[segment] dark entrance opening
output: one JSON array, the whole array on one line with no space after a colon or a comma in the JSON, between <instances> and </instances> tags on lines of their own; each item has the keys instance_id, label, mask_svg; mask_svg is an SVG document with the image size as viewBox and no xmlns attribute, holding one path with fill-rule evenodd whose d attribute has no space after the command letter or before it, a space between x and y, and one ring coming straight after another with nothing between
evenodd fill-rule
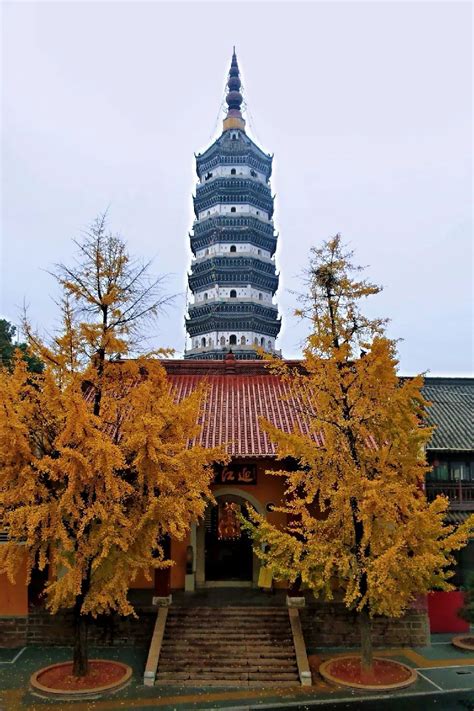
<instances>
[{"instance_id":1,"label":"dark entrance opening","mask_svg":"<svg viewBox=\"0 0 474 711\"><path fill-rule=\"evenodd\" d=\"M251 541L246 532L240 527L239 514L246 516L246 509L241 499L231 496L224 498L220 498L218 504L207 510L205 524L205 581L237 581L248 582L252 581L253 565L253 554Z\"/></svg>"}]
</instances>

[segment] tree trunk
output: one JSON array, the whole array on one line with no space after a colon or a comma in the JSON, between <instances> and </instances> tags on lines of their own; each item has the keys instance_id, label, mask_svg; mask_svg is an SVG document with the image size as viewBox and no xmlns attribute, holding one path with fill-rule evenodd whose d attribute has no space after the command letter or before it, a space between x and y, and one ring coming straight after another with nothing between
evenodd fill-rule
<instances>
[{"instance_id":1,"label":"tree trunk","mask_svg":"<svg viewBox=\"0 0 474 711\"><path fill-rule=\"evenodd\" d=\"M80 613L82 602L78 601L75 605L74 610L74 637L73 660L73 675L77 677L84 677L88 672L88 616Z\"/></svg>"},{"instance_id":2,"label":"tree trunk","mask_svg":"<svg viewBox=\"0 0 474 711\"><path fill-rule=\"evenodd\" d=\"M367 677L372 677L373 673L373 653L371 629L372 625L369 614L366 608L358 613L358 617L360 633L361 647L361 666L362 678Z\"/></svg>"}]
</instances>

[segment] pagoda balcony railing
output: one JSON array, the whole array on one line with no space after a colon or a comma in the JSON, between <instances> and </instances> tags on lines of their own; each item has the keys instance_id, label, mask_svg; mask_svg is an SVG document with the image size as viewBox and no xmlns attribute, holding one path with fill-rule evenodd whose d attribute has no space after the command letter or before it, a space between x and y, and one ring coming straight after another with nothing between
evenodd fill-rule
<instances>
[{"instance_id":1,"label":"pagoda balcony railing","mask_svg":"<svg viewBox=\"0 0 474 711\"><path fill-rule=\"evenodd\" d=\"M256 258L262 261L273 264L275 263L275 256L270 257L260 254L255 254L255 252L247 251L243 251L233 252L225 251L212 253L199 257L195 257L191 259L191 264L198 264L210 259L217 257L228 257L232 258L241 257L245 257Z\"/></svg>"},{"instance_id":2,"label":"pagoda balcony railing","mask_svg":"<svg viewBox=\"0 0 474 711\"><path fill-rule=\"evenodd\" d=\"M192 292L214 288L216 283L222 286L229 286L235 288L246 288L249 284L255 288L270 292L272 296L276 293L279 283L279 275L264 274L260 271L254 270L246 271L242 273L233 271L215 270L217 271L207 271L206 273L188 276L188 284Z\"/></svg>"},{"instance_id":3,"label":"pagoda balcony railing","mask_svg":"<svg viewBox=\"0 0 474 711\"><path fill-rule=\"evenodd\" d=\"M433 501L439 495L443 495L447 497L452 509L461 510L470 510L474 511L474 482L466 482L462 481L456 482L436 482L426 481L426 494L428 501Z\"/></svg>"},{"instance_id":4,"label":"pagoda balcony railing","mask_svg":"<svg viewBox=\"0 0 474 711\"><path fill-rule=\"evenodd\" d=\"M204 274L209 271L212 272L221 271L234 273L251 270L270 275L275 275L275 264L273 260L262 260L259 255L251 254L244 255L240 253L224 253L222 254L208 255L206 259L198 260L193 260L191 274L194 275Z\"/></svg>"},{"instance_id":5,"label":"pagoda balcony railing","mask_svg":"<svg viewBox=\"0 0 474 711\"><path fill-rule=\"evenodd\" d=\"M209 171L220 165L239 165L250 166L263 173L269 180L272 170L272 158L269 156L258 156L254 155L250 152L235 151L236 145L232 151L219 149L214 147L202 155L196 157L196 171L199 177Z\"/></svg>"},{"instance_id":6,"label":"pagoda balcony railing","mask_svg":"<svg viewBox=\"0 0 474 711\"><path fill-rule=\"evenodd\" d=\"M209 198L193 197L193 203L195 216L200 220L206 217L205 211L209 211L213 208L218 206L222 207L226 206L231 207L244 206L248 205L263 213L263 216L267 215L267 219L271 219L274 211L274 206L272 198L265 199L265 198L248 193L244 194L240 193L231 196L217 193ZM251 210L245 210L239 214L249 214Z\"/></svg>"},{"instance_id":7,"label":"pagoda balcony railing","mask_svg":"<svg viewBox=\"0 0 474 711\"><path fill-rule=\"evenodd\" d=\"M214 306L221 302L233 304L248 303L254 304L274 310L278 310L278 305L271 302L264 301L254 297L230 297L216 296L212 295L212 290L208 292L209 295L207 300L195 301L193 303L189 304L190 308L204 306L210 303Z\"/></svg>"},{"instance_id":8,"label":"pagoda balcony railing","mask_svg":"<svg viewBox=\"0 0 474 711\"><path fill-rule=\"evenodd\" d=\"M186 329L189 335L193 338L205 335L212 332L250 332L262 334L269 338L277 338L281 329L281 321L255 320L233 320L229 319L225 322L209 319L205 321L197 323L191 318L186 321Z\"/></svg>"},{"instance_id":9,"label":"pagoda balcony railing","mask_svg":"<svg viewBox=\"0 0 474 711\"><path fill-rule=\"evenodd\" d=\"M254 218L259 221L264 225L271 225L273 229L273 222L272 217L267 212L263 211L257 216L249 210L247 211L243 211L238 213L238 215L244 218ZM201 225L211 221L217 217L222 216L222 217L227 216L233 217L228 213L213 213L210 215L204 214L200 217L196 216L193 225L194 230L196 225Z\"/></svg>"},{"instance_id":10,"label":"pagoda balcony railing","mask_svg":"<svg viewBox=\"0 0 474 711\"><path fill-rule=\"evenodd\" d=\"M186 353L206 353L214 351L223 352L228 352L231 348L233 352L242 351L255 351L261 347L256 344L242 344L238 343L236 344L226 344L225 346L215 345L194 347L187 349ZM264 348L265 352L271 353L281 357L281 350L276 349L270 350Z\"/></svg>"},{"instance_id":11,"label":"pagoda balcony railing","mask_svg":"<svg viewBox=\"0 0 474 711\"><path fill-rule=\"evenodd\" d=\"M272 238L276 236L273 233L273 226L266 220L262 220L261 217L249 212L240 212L235 214L223 213L214 213L203 220L195 220L193 226L196 236L213 228L220 229L227 231L229 227L233 229L251 228L263 233L267 236Z\"/></svg>"},{"instance_id":12,"label":"pagoda balcony railing","mask_svg":"<svg viewBox=\"0 0 474 711\"><path fill-rule=\"evenodd\" d=\"M271 196L271 186L269 182L264 182L257 177L247 176L236 176L226 177L219 175L214 175L204 182L198 182L196 185L196 193L203 197L210 193L213 193L216 189L229 190L233 194L249 189L265 196Z\"/></svg>"}]
</instances>

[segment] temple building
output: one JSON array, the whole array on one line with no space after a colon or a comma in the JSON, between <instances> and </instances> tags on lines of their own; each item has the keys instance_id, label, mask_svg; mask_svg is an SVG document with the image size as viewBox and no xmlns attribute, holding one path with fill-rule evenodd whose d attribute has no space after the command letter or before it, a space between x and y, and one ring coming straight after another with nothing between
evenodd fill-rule
<instances>
[{"instance_id":1,"label":"temple building","mask_svg":"<svg viewBox=\"0 0 474 711\"><path fill-rule=\"evenodd\" d=\"M201 431L196 442L205 447L221 447L231 458L225 466L217 465L204 516L194 521L185 539L164 538L163 546L174 565L162 570L141 570L134 581L129 595L139 617L114 620L114 643L148 644L150 651L144 675L144 684L228 686L308 684L307 654L325 647L358 646L359 632L351 612L339 601L328 603L316 601L310 591L301 591L297 608L287 582L268 580L242 523L250 507L279 528L288 525L287 515L278 508L284 497L285 479L272 473L278 470L294 471L298 462L278 459L275 446L262 426L263 420L284 431L308 430L297 403L290 399L288 386L259 356L262 350L275 353L281 324L274 298L279 283L274 258L277 242L273 221L273 199L270 187L272 159L248 137L241 111L243 101L237 58L234 50L227 86L227 111L221 136L196 160L198 182L194 204L196 218L190 240L193 258L189 282L194 302L189 305L186 328L192 342L182 360L164 359L163 364L176 401L184 399L203 383L207 388L200 415ZM474 485L473 378L425 378L424 394L433 403L427 416L437 428L426 450L433 468L424 487L429 500L442 493L449 499L448 521L456 525L474 511ZM50 572L35 571L28 583L25 568L14 584L0 574L0 648L32 644L68 644L72 639L72 617L69 611L52 616L44 608L43 588ZM447 620L446 593L436 592L413 604L402 619L374 619L373 638L375 646L427 646L430 631L458 632L456 612ZM458 557L455 585L463 585L474 560L474 541ZM90 632L92 641L102 641L101 620L95 620ZM213 660L202 673L202 659L212 652ZM0 546L7 540L8 532L0 530ZM293 368L303 368L300 361L286 361ZM324 442L315 432L314 447ZM150 641L159 633L163 644Z\"/></svg>"},{"instance_id":2,"label":"temple building","mask_svg":"<svg viewBox=\"0 0 474 711\"><path fill-rule=\"evenodd\" d=\"M195 221L190 239L191 250L194 256L189 277L189 286L194 302L189 305L186 326L192 345L185 352L186 359L223 359L230 348L238 359L256 359L258 349L274 352L281 324L274 298L279 282L274 259L277 242L273 221L274 201L271 191L272 156L262 151L246 133L246 124L241 112L243 99L237 58L234 50L228 79L226 100L228 108L221 135L204 153L196 155L196 168L198 180L194 202Z\"/></svg>"}]
</instances>

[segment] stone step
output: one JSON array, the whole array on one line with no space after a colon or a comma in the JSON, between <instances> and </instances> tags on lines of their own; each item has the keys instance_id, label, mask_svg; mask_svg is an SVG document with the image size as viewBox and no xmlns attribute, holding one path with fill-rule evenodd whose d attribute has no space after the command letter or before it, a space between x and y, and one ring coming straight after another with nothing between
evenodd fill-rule
<instances>
[{"instance_id":1,"label":"stone step","mask_svg":"<svg viewBox=\"0 0 474 711\"><path fill-rule=\"evenodd\" d=\"M283 624L253 625L244 625L239 622L235 622L230 625L224 625L219 622L219 628L218 630L208 622L195 624L191 623L184 623L177 624L170 622L168 629L178 633L189 631L204 634L222 634L224 630L230 633L234 632L237 633L255 634L268 633L276 633L287 632L290 628L289 621Z\"/></svg>"},{"instance_id":2,"label":"stone step","mask_svg":"<svg viewBox=\"0 0 474 711\"><path fill-rule=\"evenodd\" d=\"M224 606L226 607L198 606L186 607L173 605L170 611L173 614L188 614L192 615L196 613L203 614L214 614L217 612L223 616L227 616L237 614L242 615L242 614L255 616L268 615L288 615L288 609L284 606L257 607L253 606Z\"/></svg>"},{"instance_id":3,"label":"stone step","mask_svg":"<svg viewBox=\"0 0 474 711\"><path fill-rule=\"evenodd\" d=\"M288 626L291 622L287 619L279 620L272 620L264 621L260 620L254 622L243 620L220 620L168 620L167 624L171 627L180 629L190 627L200 629L208 629L218 622L220 629L231 629L237 625L243 629L280 629Z\"/></svg>"},{"instance_id":4,"label":"stone step","mask_svg":"<svg viewBox=\"0 0 474 711\"><path fill-rule=\"evenodd\" d=\"M298 681L298 677L297 673L280 673L277 675L264 672L255 672L251 673L236 671L233 672L203 671L197 674L182 672L158 672L156 676L156 682L159 683L162 681L171 680L178 682L180 686L182 681L189 681L193 680L201 683L205 680L233 680L242 681L287 682Z\"/></svg>"},{"instance_id":5,"label":"stone step","mask_svg":"<svg viewBox=\"0 0 474 711\"><path fill-rule=\"evenodd\" d=\"M238 612L232 615L224 615L220 614L219 610L212 610L211 612L203 613L199 612L190 614L189 612L178 613L173 611L169 613L172 620L214 620L218 618L220 620L252 620L256 622L262 621L283 620L288 620L288 612L286 611L280 615L249 615L244 612Z\"/></svg>"},{"instance_id":6,"label":"stone step","mask_svg":"<svg viewBox=\"0 0 474 711\"><path fill-rule=\"evenodd\" d=\"M285 656L270 655L262 657L263 656L221 656L185 655L179 654L177 655L163 655L160 659L159 669L161 669L165 664L174 666L187 668L188 665L218 665L231 667L256 665L259 666L292 666L295 662L295 657L289 654Z\"/></svg>"},{"instance_id":7,"label":"stone step","mask_svg":"<svg viewBox=\"0 0 474 711\"><path fill-rule=\"evenodd\" d=\"M273 620L278 621L280 620L288 620L288 612L286 611L280 615L249 615L244 612L239 612L233 615L222 615L219 610L213 610L212 612L202 613L199 612L191 614L187 612L180 613L172 612L169 613L172 620L215 620L217 619L226 621L237 620L251 620L257 623L263 621L270 622Z\"/></svg>"},{"instance_id":8,"label":"stone step","mask_svg":"<svg viewBox=\"0 0 474 711\"><path fill-rule=\"evenodd\" d=\"M199 656L209 655L217 658L221 658L225 657L233 659L240 657L248 658L250 656L265 656L269 657L294 656L294 648L289 645L275 649L272 645L253 647L240 646L234 647L228 646L217 649L211 647L201 647L193 646L193 648L182 644L176 645L171 645L167 644L162 646L162 655L172 653L183 656L187 656L189 652Z\"/></svg>"},{"instance_id":9,"label":"stone step","mask_svg":"<svg viewBox=\"0 0 474 711\"><path fill-rule=\"evenodd\" d=\"M226 634L215 634L217 633L208 634L204 632L184 631L180 634L174 633L168 631L165 635L166 640L190 639L217 642L221 641L225 642L234 640L238 643L247 640L258 642L259 639L266 641L283 641L286 639L292 639L290 631L281 634L263 633L250 633L230 632Z\"/></svg>"},{"instance_id":10,"label":"stone step","mask_svg":"<svg viewBox=\"0 0 474 711\"><path fill-rule=\"evenodd\" d=\"M204 671L198 673L182 672L168 671L158 672L155 679L158 681L169 679L173 679L178 681L194 679L198 680L209 679L217 679L248 680L248 672L242 672L233 670L235 671L221 673L217 671L208 672Z\"/></svg>"},{"instance_id":11,"label":"stone step","mask_svg":"<svg viewBox=\"0 0 474 711\"><path fill-rule=\"evenodd\" d=\"M256 620L245 620L239 617L234 619L224 620L214 617L209 617L207 620L201 617L198 619L191 619L187 620L183 618L175 619L172 618L167 622L174 627L183 627L188 626L193 627L197 626L202 627L214 625L218 622L221 627L232 627L232 625L242 625L242 627L283 627L290 624L290 621L288 617L284 617L274 620L264 620L260 619Z\"/></svg>"},{"instance_id":12,"label":"stone step","mask_svg":"<svg viewBox=\"0 0 474 711\"><path fill-rule=\"evenodd\" d=\"M236 608L173 608L169 609L155 684L169 686L239 688L278 686L291 688L300 685L290 622L287 609L234 607Z\"/></svg>"},{"instance_id":13,"label":"stone step","mask_svg":"<svg viewBox=\"0 0 474 711\"><path fill-rule=\"evenodd\" d=\"M297 668L296 664L291 664L287 666L273 665L234 665L230 666L213 663L208 665L202 664L175 665L171 663L162 664L160 666L160 673L169 673L173 674L185 672L192 676L196 676L202 673L230 674L234 673L245 674L263 672L269 673L276 678L282 673L288 673L297 674Z\"/></svg>"},{"instance_id":14,"label":"stone step","mask_svg":"<svg viewBox=\"0 0 474 711\"><path fill-rule=\"evenodd\" d=\"M230 689L235 688L259 688L259 689L276 687L292 689L300 686L298 681L267 681L262 685L262 681L236 680L224 680L206 679L203 684L198 679L190 680L182 680L178 681L167 679L156 681L157 686L187 687L197 689L202 689L202 687L214 687Z\"/></svg>"},{"instance_id":15,"label":"stone step","mask_svg":"<svg viewBox=\"0 0 474 711\"><path fill-rule=\"evenodd\" d=\"M295 666L296 662L293 658L259 658L257 657L249 659L246 656L238 659L231 658L227 659L223 659L219 657L209 658L195 656L197 657L188 657L184 659L180 657L173 658L169 657L160 661L160 669L166 670L164 668L172 667L177 670L184 670L197 667L210 666L224 668L246 667L255 666L269 668L291 668Z\"/></svg>"},{"instance_id":16,"label":"stone step","mask_svg":"<svg viewBox=\"0 0 474 711\"><path fill-rule=\"evenodd\" d=\"M164 642L162 648L163 651L175 651L181 654L188 652L194 651L198 654L214 655L215 656L226 654L230 656L242 654L241 655L257 654L260 656L270 653L283 654L294 654L294 650L293 645L289 643L277 646L273 644L260 644L256 645L240 644L227 644L223 642L219 644L196 644L190 645L185 642Z\"/></svg>"},{"instance_id":17,"label":"stone step","mask_svg":"<svg viewBox=\"0 0 474 711\"><path fill-rule=\"evenodd\" d=\"M240 635L236 634L228 635L199 635L191 633L184 633L181 635L172 635L166 634L163 641L172 643L180 641L207 645L216 644L232 645L245 644L288 644L293 643L290 634L278 636L267 634L256 635L244 634Z\"/></svg>"}]
</instances>

